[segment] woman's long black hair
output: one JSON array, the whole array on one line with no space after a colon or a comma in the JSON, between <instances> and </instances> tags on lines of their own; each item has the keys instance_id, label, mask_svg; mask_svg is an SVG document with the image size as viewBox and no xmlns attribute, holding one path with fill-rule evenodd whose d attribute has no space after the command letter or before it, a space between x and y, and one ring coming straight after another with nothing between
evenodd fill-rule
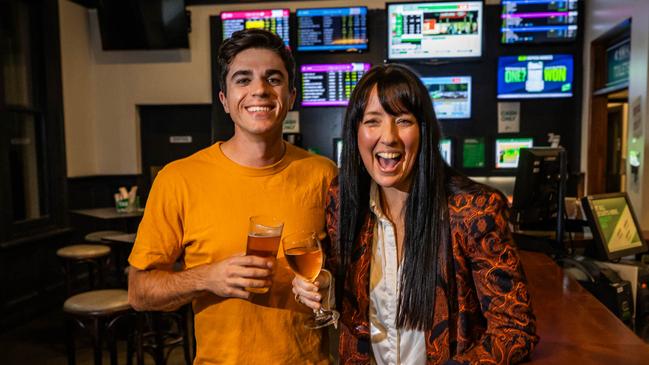
<instances>
[{"instance_id":1,"label":"woman's long black hair","mask_svg":"<svg viewBox=\"0 0 649 365\"><path fill-rule=\"evenodd\" d=\"M363 76L352 93L346 114L343 129L342 167L340 173L340 208L339 233L344 273L351 261L352 249L357 239L365 217L369 211L369 196L371 179L360 157L357 139L359 124L362 120L371 90L376 86L380 103L386 112L395 116L408 112L415 116L420 129L420 140L418 156L412 171L412 183L405 207L405 228L402 269L400 281L401 289L396 323L398 327L425 331L432 329L433 324L436 289L448 279L446 267L438 267L438 262L443 266L451 264L450 255L448 211L445 164L438 147L441 134L428 91L414 72L405 66L397 64L377 65Z\"/></svg>"}]
</instances>

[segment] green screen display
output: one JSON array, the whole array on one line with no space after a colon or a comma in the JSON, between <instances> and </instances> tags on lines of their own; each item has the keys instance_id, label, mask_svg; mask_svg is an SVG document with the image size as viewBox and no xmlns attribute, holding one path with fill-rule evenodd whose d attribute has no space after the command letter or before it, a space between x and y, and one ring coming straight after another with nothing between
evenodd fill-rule
<instances>
[{"instance_id":1,"label":"green screen display","mask_svg":"<svg viewBox=\"0 0 649 365\"><path fill-rule=\"evenodd\" d=\"M462 166L465 168L483 168L485 165L485 147L484 138L466 138L463 142L463 161Z\"/></svg>"}]
</instances>

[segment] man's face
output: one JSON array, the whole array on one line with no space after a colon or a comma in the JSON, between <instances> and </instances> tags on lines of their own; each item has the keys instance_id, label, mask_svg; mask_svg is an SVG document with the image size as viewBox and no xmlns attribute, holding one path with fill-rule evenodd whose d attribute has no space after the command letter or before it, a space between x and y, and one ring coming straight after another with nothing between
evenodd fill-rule
<instances>
[{"instance_id":1,"label":"man's face","mask_svg":"<svg viewBox=\"0 0 649 365\"><path fill-rule=\"evenodd\" d=\"M241 133L256 136L268 137L281 136L282 123L286 116L288 110L292 108L296 95L295 89L289 90L289 84L288 73L281 58L271 50L252 48L238 53L231 62L226 79L227 95L222 92L219 93L219 98L226 112L229 113L235 125L235 133Z\"/></svg>"}]
</instances>

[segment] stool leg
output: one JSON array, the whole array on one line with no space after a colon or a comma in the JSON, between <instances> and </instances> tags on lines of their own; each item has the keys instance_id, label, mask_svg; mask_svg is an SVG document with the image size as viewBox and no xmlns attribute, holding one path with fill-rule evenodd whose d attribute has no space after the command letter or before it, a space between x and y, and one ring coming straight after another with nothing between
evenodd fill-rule
<instances>
[{"instance_id":1,"label":"stool leg","mask_svg":"<svg viewBox=\"0 0 649 365\"><path fill-rule=\"evenodd\" d=\"M94 359L94 365L102 365L102 341L100 320L97 318L92 319L92 336Z\"/></svg>"},{"instance_id":2,"label":"stool leg","mask_svg":"<svg viewBox=\"0 0 649 365\"><path fill-rule=\"evenodd\" d=\"M190 355L190 344L188 324L188 314L187 316L188 308L184 305L180 310L181 313L178 325L179 331L182 337L182 342L185 360L186 365L191 365L192 363Z\"/></svg>"},{"instance_id":3,"label":"stool leg","mask_svg":"<svg viewBox=\"0 0 649 365\"><path fill-rule=\"evenodd\" d=\"M160 328L160 323L161 319L158 313L151 312L151 316L152 320L151 322L154 334L154 340L155 344L153 349L154 353L155 365L164 365L165 362L164 357L164 344L162 336L162 328Z\"/></svg>"},{"instance_id":4,"label":"stool leg","mask_svg":"<svg viewBox=\"0 0 649 365\"><path fill-rule=\"evenodd\" d=\"M113 326L107 326L106 330L107 342L109 351L110 359L110 364L112 365L116 365L118 364L117 359L117 355L116 334L114 330L116 328Z\"/></svg>"},{"instance_id":5,"label":"stool leg","mask_svg":"<svg viewBox=\"0 0 649 365\"><path fill-rule=\"evenodd\" d=\"M95 287L94 270L94 266L95 266L92 262L88 262L87 264L88 272L89 290L93 290Z\"/></svg>"},{"instance_id":6,"label":"stool leg","mask_svg":"<svg viewBox=\"0 0 649 365\"><path fill-rule=\"evenodd\" d=\"M76 365L76 357L74 339L74 323L71 319L67 318L65 320L65 337L66 349L68 361L68 365Z\"/></svg>"},{"instance_id":7,"label":"stool leg","mask_svg":"<svg viewBox=\"0 0 649 365\"><path fill-rule=\"evenodd\" d=\"M136 339L136 351L137 365L144 365L144 334L145 328L144 323L145 317L144 319L145 314L140 312L136 313L136 334L135 332Z\"/></svg>"}]
</instances>

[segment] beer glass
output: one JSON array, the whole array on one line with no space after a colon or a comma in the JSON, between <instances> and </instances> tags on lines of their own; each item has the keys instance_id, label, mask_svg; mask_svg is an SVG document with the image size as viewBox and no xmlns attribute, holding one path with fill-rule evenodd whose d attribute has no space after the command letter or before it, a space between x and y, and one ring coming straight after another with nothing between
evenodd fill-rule
<instances>
[{"instance_id":1,"label":"beer glass","mask_svg":"<svg viewBox=\"0 0 649 365\"><path fill-rule=\"evenodd\" d=\"M276 258L278 250L283 227L284 223L273 217L259 215L261 216L253 216L249 218L249 227L247 241L246 255L250 255L262 257L271 257ZM249 292L262 294L268 292L269 287L261 288L244 288Z\"/></svg>"},{"instance_id":2,"label":"beer glass","mask_svg":"<svg viewBox=\"0 0 649 365\"><path fill-rule=\"evenodd\" d=\"M321 271L323 264L323 254L320 241L318 240L315 232L306 232L302 231L285 236L282 241L284 254L287 261L293 272L305 280L313 283ZM322 306L318 310L314 310L314 315L305 323L305 327L312 329L320 328L337 323L340 314L334 310L324 310Z\"/></svg>"}]
</instances>

